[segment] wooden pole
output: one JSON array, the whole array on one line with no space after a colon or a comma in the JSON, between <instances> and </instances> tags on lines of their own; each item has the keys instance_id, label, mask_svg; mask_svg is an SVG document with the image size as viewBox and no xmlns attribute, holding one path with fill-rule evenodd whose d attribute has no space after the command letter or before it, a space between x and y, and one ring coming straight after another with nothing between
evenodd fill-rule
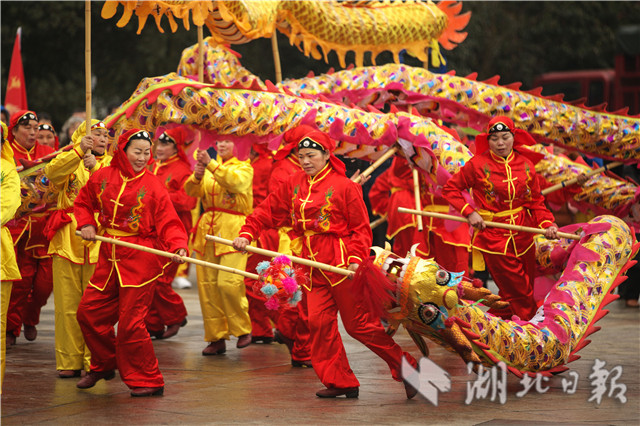
<instances>
[{"instance_id":1,"label":"wooden pole","mask_svg":"<svg viewBox=\"0 0 640 426\"><path fill-rule=\"evenodd\" d=\"M450 215L441 213L421 211L413 210L401 207L397 208L399 212L444 219L468 223L468 219L458 216ZM540 234L544 234L545 230L544 229L514 225L488 221L485 221L486 226L494 227L504 229L526 232ZM579 235L562 232L558 232L557 235L562 238L577 240L581 238Z\"/></svg>"},{"instance_id":2,"label":"wooden pole","mask_svg":"<svg viewBox=\"0 0 640 426\"><path fill-rule=\"evenodd\" d=\"M274 61L275 69L276 83L282 83L282 73L279 52L277 38L277 30L274 28L273 34L271 38L272 52Z\"/></svg>"},{"instance_id":3,"label":"wooden pole","mask_svg":"<svg viewBox=\"0 0 640 426\"><path fill-rule=\"evenodd\" d=\"M546 195L550 193L575 183L579 180L577 177L554 185L550 187L546 188L541 191L542 195ZM613 162L611 163L585 173L586 178L602 172L619 166L623 164L622 162Z\"/></svg>"},{"instance_id":4,"label":"wooden pole","mask_svg":"<svg viewBox=\"0 0 640 426\"><path fill-rule=\"evenodd\" d=\"M310 260L273 251L250 246L246 246L246 251L271 257L284 256L288 257L293 262L336 273L347 276L351 276L355 272L323 263ZM204 236L208 240L218 243L232 246L232 241L211 235L208 234Z\"/></svg>"},{"instance_id":5,"label":"wooden pole","mask_svg":"<svg viewBox=\"0 0 640 426\"><path fill-rule=\"evenodd\" d=\"M94 238L98 241L126 247L161 256L164 257L171 258L176 254L128 242L107 237L99 236L98 235ZM185 256L178 256L186 262L206 267L220 270L241 275L256 280L260 280L258 275L241 270L196 259ZM80 231L76 231L75 234L81 236Z\"/></svg>"},{"instance_id":6,"label":"wooden pole","mask_svg":"<svg viewBox=\"0 0 640 426\"><path fill-rule=\"evenodd\" d=\"M387 219L387 215L383 215L383 216L377 219L370 223L370 227L372 230L374 229L385 222L388 218Z\"/></svg>"},{"instance_id":7,"label":"wooden pole","mask_svg":"<svg viewBox=\"0 0 640 426\"><path fill-rule=\"evenodd\" d=\"M422 210L420 197L419 182L419 176L417 168L413 168L412 171L413 180L414 188L414 195L416 210L420 211ZM419 215L417 218L417 228L419 232L423 232L423 225L422 216Z\"/></svg>"},{"instance_id":8,"label":"wooden pole","mask_svg":"<svg viewBox=\"0 0 640 426\"><path fill-rule=\"evenodd\" d=\"M396 146L392 146L379 158L366 169L357 177L352 181L359 183L363 179L368 176L385 162L389 158L396 154L399 148Z\"/></svg>"},{"instance_id":9,"label":"wooden pole","mask_svg":"<svg viewBox=\"0 0 640 426\"><path fill-rule=\"evenodd\" d=\"M86 97L85 101L86 121L86 136L90 135L91 131L92 103L92 87L91 82L92 78L91 73L91 0L86 0L85 3L85 81Z\"/></svg>"},{"instance_id":10,"label":"wooden pole","mask_svg":"<svg viewBox=\"0 0 640 426\"><path fill-rule=\"evenodd\" d=\"M198 81L202 83L204 80L204 53L203 30L203 25L197 26L198 48Z\"/></svg>"}]
</instances>

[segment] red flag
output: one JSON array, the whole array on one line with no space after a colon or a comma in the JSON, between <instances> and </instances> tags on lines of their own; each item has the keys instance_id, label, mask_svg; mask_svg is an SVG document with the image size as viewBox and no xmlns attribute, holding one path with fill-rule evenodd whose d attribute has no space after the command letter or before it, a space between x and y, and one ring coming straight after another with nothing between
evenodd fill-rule
<instances>
[{"instance_id":1,"label":"red flag","mask_svg":"<svg viewBox=\"0 0 640 426\"><path fill-rule=\"evenodd\" d=\"M18 110L24 110L28 109L27 104L26 88L21 53L21 27L17 29L16 39L14 45L7 83L7 87L5 97L5 106L11 114Z\"/></svg>"}]
</instances>

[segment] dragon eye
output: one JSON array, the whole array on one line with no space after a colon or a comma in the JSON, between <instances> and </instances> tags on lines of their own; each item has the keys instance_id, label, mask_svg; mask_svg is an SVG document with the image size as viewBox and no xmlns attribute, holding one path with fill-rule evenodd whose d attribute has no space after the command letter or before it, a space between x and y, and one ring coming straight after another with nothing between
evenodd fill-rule
<instances>
[{"instance_id":1,"label":"dragon eye","mask_svg":"<svg viewBox=\"0 0 640 426\"><path fill-rule=\"evenodd\" d=\"M436 273L436 283L441 286L443 286L447 284L450 280L450 273L444 270L438 270Z\"/></svg>"},{"instance_id":2,"label":"dragon eye","mask_svg":"<svg viewBox=\"0 0 640 426\"><path fill-rule=\"evenodd\" d=\"M425 324L430 324L437 319L441 312L435 304L431 303L422 303L418 308L418 315L421 321Z\"/></svg>"}]
</instances>

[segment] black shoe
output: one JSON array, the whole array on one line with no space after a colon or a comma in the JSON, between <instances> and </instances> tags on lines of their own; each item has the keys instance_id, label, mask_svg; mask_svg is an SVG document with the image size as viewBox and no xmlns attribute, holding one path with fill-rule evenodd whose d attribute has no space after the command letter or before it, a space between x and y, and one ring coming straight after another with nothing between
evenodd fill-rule
<instances>
[{"instance_id":1,"label":"black shoe","mask_svg":"<svg viewBox=\"0 0 640 426\"><path fill-rule=\"evenodd\" d=\"M273 337L263 336L252 336L251 341L251 343L256 343L271 344L274 340L274 338Z\"/></svg>"},{"instance_id":2,"label":"black shoe","mask_svg":"<svg viewBox=\"0 0 640 426\"><path fill-rule=\"evenodd\" d=\"M301 361L292 359L291 362L291 363L293 367L302 368L313 368L311 360Z\"/></svg>"},{"instance_id":3,"label":"black shoe","mask_svg":"<svg viewBox=\"0 0 640 426\"><path fill-rule=\"evenodd\" d=\"M226 352L226 343L224 339L220 339L220 340L214 342L210 342L208 346L202 351L202 355L207 356L222 354Z\"/></svg>"},{"instance_id":4,"label":"black shoe","mask_svg":"<svg viewBox=\"0 0 640 426\"><path fill-rule=\"evenodd\" d=\"M142 397L155 396L159 396L163 395L164 390L164 386L160 387L138 388L131 389L131 396L134 397Z\"/></svg>"},{"instance_id":5,"label":"black shoe","mask_svg":"<svg viewBox=\"0 0 640 426\"><path fill-rule=\"evenodd\" d=\"M115 370L110 370L108 371L104 371L98 372L94 371L90 371L75 385L81 389L85 389L93 387L98 381L102 379L107 380L112 380L115 376Z\"/></svg>"},{"instance_id":6,"label":"black shoe","mask_svg":"<svg viewBox=\"0 0 640 426\"><path fill-rule=\"evenodd\" d=\"M327 388L317 391L316 395L321 398L333 398L344 395L348 398L358 398L359 394L359 387L351 387L349 388Z\"/></svg>"}]
</instances>

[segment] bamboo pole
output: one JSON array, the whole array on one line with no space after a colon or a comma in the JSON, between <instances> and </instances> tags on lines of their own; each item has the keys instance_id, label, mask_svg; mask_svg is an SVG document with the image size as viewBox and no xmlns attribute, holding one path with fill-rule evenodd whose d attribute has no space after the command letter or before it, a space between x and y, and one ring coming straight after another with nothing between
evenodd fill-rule
<instances>
[{"instance_id":1,"label":"bamboo pole","mask_svg":"<svg viewBox=\"0 0 640 426\"><path fill-rule=\"evenodd\" d=\"M363 179L368 176L385 162L389 158L396 154L399 148L396 146L392 146L379 158L360 174L357 178L353 179L354 182L359 183Z\"/></svg>"},{"instance_id":2,"label":"bamboo pole","mask_svg":"<svg viewBox=\"0 0 640 426\"><path fill-rule=\"evenodd\" d=\"M197 26L198 48L198 80L200 83L204 82L204 51L203 32L203 28L202 24Z\"/></svg>"},{"instance_id":3,"label":"bamboo pole","mask_svg":"<svg viewBox=\"0 0 640 426\"><path fill-rule=\"evenodd\" d=\"M401 207L397 208L399 212L443 219L468 223L468 219L458 216L450 215L441 213L421 211L413 210ZM544 234L545 230L539 228L520 226L488 221L485 221L486 226L494 227L504 229L526 232L540 234ZM558 237L577 240L581 238L579 235L562 232L557 232Z\"/></svg>"},{"instance_id":4,"label":"bamboo pole","mask_svg":"<svg viewBox=\"0 0 640 426\"><path fill-rule=\"evenodd\" d=\"M277 31L274 27L274 31L271 38L272 51L274 62L275 69L276 83L282 83L282 74L281 65L278 46L277 37Z\"/></svg>"},{"instance_id":5,"label":"bamboo pole","mask_svg":"<svg viewBox=\"0 0 640 426\"><path fill-rule=\"evenodd\" d=\"M91 0L86 0L85 3L85 83L86 97L85 101L86 121L86 136L90 135L91 129L92 106L91 104L92 100L91 69Z\"/></svg>"},{"instance_id":6,"label":"bamboo pole","mask_svg":"<svg viewBox=\"0 0 640 426\"><path fill-rule=\"evenodd\" d=\"M112 244L130 248L157 255L169 258L171 258L176 254L128 242L107 237L96 235L95 240ZM185 256L179 256L181 260L198 265L241 275L256 280L260 280L258 275L234 268L216 264ZM76 231L75 234L81 236L80 231Z\"/></svg>"},{"instance_id":7,"label":"bamboo pole","mask_svg":"<svg viewBox=\"0 0 640 426\"><path fill-rule=\"evenodd\" d=\"M385 222L388 219L386 214L381 217L377 219L370 223L370 227L372 230L374 229Z\"/></svg>"},{"instance_id":8,"label":"bamboo pole","mask_svg":"<svg viewBox=\"0 0 640 426\"><path fill-rule=\"evenodd\" d=\"M554 185L550 187L546 188L541 191L542 195L546 195L550 193L575 183L579 180L577 177ZM602 172L619 166L623 164L622 162L613 162L611 163L585 173L586 178Z\"/></svg>"},{"instance_id":9,"label":"bamboo pole","mask_svg":"<svg viewBox=\"0 0 640 426\"><path fill-rule=\"evenodd\" d=\"M416 210L421 211L422 210L420 197L419 182L419 176L417 168L413 168L412 171L414 190L414 195ZM422 216L418 215L417 220L417 228L420 233L424 230L423 225Z\"/></svg>"},{"instance_id":10,"label":"bamboo pole","mask_svg":"<svg viewBox=\"0 0 640 426\"><path fill-rule=\"evenodd\" d=\"M355 272L323 263L310 260L273 251L250 246L246 246L246 251L271 257L284 256L288 257L293 262L336 273L347 276L352 276ZM218 243L232 246L232 241L211 235L208 234L204 236L208 240Z\"/></svg>"}]
</instances>

